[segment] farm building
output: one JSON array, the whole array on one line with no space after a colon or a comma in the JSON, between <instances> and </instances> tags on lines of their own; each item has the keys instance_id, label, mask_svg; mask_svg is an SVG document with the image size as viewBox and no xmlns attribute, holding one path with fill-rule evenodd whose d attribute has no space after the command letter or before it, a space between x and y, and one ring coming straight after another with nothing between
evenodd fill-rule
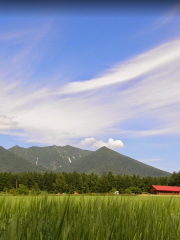
<instances>
[{"instance_id":1,"label":"farm building","mask_svg":"<svg viewBox=\"0 0 180 240\"><path fill-rule=\"evenodd\" d=\"M170 186L163 186L153 185L149 188L148 192L152 194L167 195L171 195L178 194L176 195L180 194L180 187Z\"/></svg>"}]
</instances>

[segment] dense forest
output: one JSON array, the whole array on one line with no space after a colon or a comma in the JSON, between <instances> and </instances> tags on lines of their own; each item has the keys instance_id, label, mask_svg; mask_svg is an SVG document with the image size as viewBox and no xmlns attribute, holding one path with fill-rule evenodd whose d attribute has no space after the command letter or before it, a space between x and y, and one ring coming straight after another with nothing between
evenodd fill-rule
<instances>
[{"instance_id":1,"label":"dense forest","mask_svg":"<svg viewBox=\"0 0 180 240\"><path fill-rule=\"evenodd\" d=\"M110 192L113 188L123 194L127 189L132 191L133 188L137 188L146 193L151 185L161 185L180 186L180 172L176 173L175 171L170 177L154 177L156 178L148 177L141 177L137 175L130 176L126 175L118 175L114 176L111 172L107 173L103 173L100 177L93 173L89 175L85 174L86 173L81 174L76 172L70 173L62 172L64 173L57 173L47 172L43 173L31 172L27 172L16 174L9 173L5 172L0 172L0 191L7 191L13 189L18 188L20 184L24 185L30 190L37 188L41 191L46 191L49 193L68 193L72 194L75 190L79 193L101 193Z\"/></svg>"}]
</instances>

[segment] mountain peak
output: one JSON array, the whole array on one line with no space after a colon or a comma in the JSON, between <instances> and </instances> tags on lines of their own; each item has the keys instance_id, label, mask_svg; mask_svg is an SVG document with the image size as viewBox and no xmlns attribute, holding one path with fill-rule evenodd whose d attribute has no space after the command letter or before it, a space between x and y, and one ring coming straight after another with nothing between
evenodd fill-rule
<instances>
[{"instance_id":1,"label":"mountain peak","mask_svg":"<svg viewBox=\"0 0 180 240\"><path fill-rule=\"evenodd\" d=\"M27 160L23 158L18 156L12 152L3 148L4 147L0 147L0 172L7 172L16 173L32 171L32 172L36 171L37 172L44 172L49 170L44 168L40 166L36 166L36 165L32 163L27 161Z\"/></svg>"},{"instance_id":2,"label":"mountain peak","mask_svg":"<svg viewBox=\"0 0 180 240\"><path fill-rule=\"evenodd\" d=\"M35 146L27 148L15 147L14 147L8 150L10 151L18 156L23 158L30 162L39 166L42 166L53 171L60 167L61 168L66 165L71 164L75 161L77 161L83 157L91 153L91 151L86 150L82 150L78 148L67 145L62 147L60 146L52 145L54 146L39 147L35 147Z\"/></svg>"},{"instance_id":3,"label":"mountain peak","mask_svg":"<svg viewBox=\"0 0 180 240\"><path fill-rule=\"evenodd\" d=\"M105 146L102 147L95 151L103 150L104 152L104 150L108 151L112 151L115 152L115 151Z\"/></svg>"},{"instance_id":4,"label":"mountain peak","mask_svg":"<svg viewBox=\"0 0 180 240\"><path fill-rule=\"evenodd\" d=\"M114 172L112 173L116 175L120 174L125 175L123 174L129 175L152 176L152 177L163 176L170 176L170 173L163 171L153 167L149 166L129 157L128 157L108 148L105 145L94 152L91 153L77 161L72 163L70 165L59 168L57 171L61 172L65 171L66 172L72 172L76 171L76 172L89 174L94 173L100 176L105 172L110 172L108 171Z\"/></svg>"},{"instance_id":5,"label":"mountain peak","mask_svg":"<svg viewBox=\"0 0 180 240\"><path fill-rule=\"evenodd\" d=\"M6 150L4 147L0 146L0 149L2 149Z\"/></svg>"},{"instance_id":6,"label":"mountain peak","mask_svg":"<svg viewBox=\"0 0 180 240\"><path fill-rule=\"evenodd\" d=\"M13 146L16 148L21 148L17 145Z\"/></svg>"}]
</instances>

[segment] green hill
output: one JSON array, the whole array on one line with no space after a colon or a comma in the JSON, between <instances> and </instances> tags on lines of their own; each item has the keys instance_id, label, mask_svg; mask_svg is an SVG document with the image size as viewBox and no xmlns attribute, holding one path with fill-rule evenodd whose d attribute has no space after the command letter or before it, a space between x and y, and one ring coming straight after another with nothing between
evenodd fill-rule
<instances>
[{"instance_id":1,"label":"green hill","mask_svg":"<svg viewBox=\"0 0 180 240\"><path fill-rule=\"evenodd\" d=\"M18 156L23 158L34 164L53 170L55 170L61 166L62 167L67 166L65 165L70 165L83 157L86 156L92 152L87 150L83 150L68 145L63 147L57 146L53 145L55 146L41 147L36 147L24 148L17 146L15 146L9 149L9 151L17 155Z\"/></svg>"},{"instance_id":2,"label":"green hill","mask_svg":"<svg viewBox=\"0 0 180 240\"><path fill-rule=\"evenodd\" d=\"M115 175L119 174L123 174L132 175L134 174L142 176L150 176L155 177L166 176L170 176L171 174L167 172L158 169L142 163L129 157L123 155L116 152L105 147L103 147L98 150L82 158L78 161L73 163L70 165L62 167L58 169L57 168L57 172L61 172L63 171L67 172L71 172L75 171L81 173L85 172L87 174L94 173L98 175L102 175L103 171L104 172L112 171Z\"/></svg>"},{"instance_id":3,"label":"green hill","mask_svg":"<svg viewBox=\"0 0 180 240\"><path fill-rule=\"evenodd\" d=\"M8 150L4 150L14 155L14 159L21 159L21 161L25 161L25 159L27 163L21 167L27 166L25 171L33 171L32 167L36 169L41 166L47 169L50 169L57 172L63 172L61 171L70 172L76 171L82 173L84 172L88 174L93 173L101 175L105 172L112 171L114 175L121 174L125 174L130 175L137 174L141 176L150 176L154 177L161 176L170 176L171 174L167 172L158 169L142 163L129 157L125 156L107 148L103 147L98 150L94 152L86 150L82 150L68 145L64 147L57 146L53 146L45 147L36 147L24 148L16 146ZM13 158L9 156L9 161ZM2 166L3 166L2 160L1 162ZM15 170L16 168L19 166L15 166Z\"/></svg>"},{"instance_id":4,"label":"green hill","mask_svg":"<svg viewBox=\"0 0 180 240\"><path fill-rule=\"evenodd\" d=\"M40 166L36 166L35 164L29 162L21 157L17 156L13 153L7 150L2 147L0 147L0 172L9 172L14 173L27 172L29 171L44 172L48 170Z\"/></svg>"}]
</instances>

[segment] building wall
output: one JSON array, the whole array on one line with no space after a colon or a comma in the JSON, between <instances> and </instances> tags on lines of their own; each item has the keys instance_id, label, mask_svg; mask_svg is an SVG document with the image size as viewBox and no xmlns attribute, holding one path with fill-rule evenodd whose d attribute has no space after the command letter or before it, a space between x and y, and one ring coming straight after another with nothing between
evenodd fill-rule
<instances>
[{"instance_id":1,"label":"building wall","mask_svg":"<svg viewBox=\"0 0 180 240\"><path fill-rule=\"evenodd\" d=\"M160 195L179 195L180 193L178 192L168 192L158 191L157 194Z\"/></svg>"},{"instance_id":2,"label":"building wall","mask_svg":"<svg viewBox=\"0 0 180 240\"><path fill-rule=\"evenodd\" d=\"M149 193L160 195L180 195L180 192L170 192L156 191L152 191Z\"/></svg>"}]
</instances>

